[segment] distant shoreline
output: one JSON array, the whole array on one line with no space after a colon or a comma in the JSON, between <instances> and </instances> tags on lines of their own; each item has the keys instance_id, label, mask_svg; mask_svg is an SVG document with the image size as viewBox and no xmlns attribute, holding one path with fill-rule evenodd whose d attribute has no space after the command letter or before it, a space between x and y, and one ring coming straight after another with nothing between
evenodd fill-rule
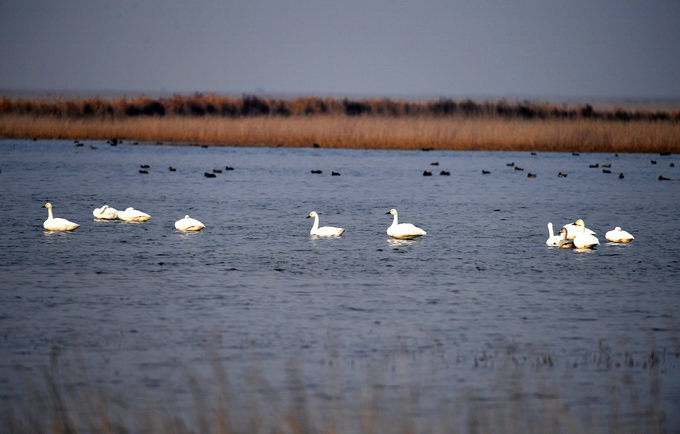
<instances>
[{"instance_id":1,"label":"distant shoreline","mask_svg":"<svg viewBox=\"0 0 680 434\"><path fill-rule=\"evenodd\" d=\"M115 138L128 141L185 145L348 148L363 149L525 151L652 153L680 153L680 110L604 108L533 103L526 101L517 103L443 99L421 102L384 99L354 100L310 97L286 100L244 96L237 98L198 94L192 96L155 99L144 97L113 99L40 99L4 98L0 100L0 137L87 140L107 140Z\"/></svg>"}]
</instances>

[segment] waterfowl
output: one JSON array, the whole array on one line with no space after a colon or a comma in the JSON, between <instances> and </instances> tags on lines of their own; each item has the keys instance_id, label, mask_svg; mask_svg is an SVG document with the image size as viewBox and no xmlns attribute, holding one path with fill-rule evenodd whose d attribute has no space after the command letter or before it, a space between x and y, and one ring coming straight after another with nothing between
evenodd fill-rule
<instances>
[{"instance_id":1,"label":"waterfowl","mask_svg":"<svg viewBox=\"0 0 680 434\"><path fill-rule=\"evenodd\" d=\"M623 179L625 178L623 173L620 173L618 177L619 179Z\"/></svg>"},{"instance_id":2,"label":"waterfowl","mask_svg":"<svg viewBox=\"0 0 680 434\"><path fill-rule=\"evenodd\" d=\"M567 236L567 231L565 228L561 228L560 231L560 239L556 246L559 248L574 248L574 241L566 238Z\"/></svg>"},{"instance_id":3,"label":"waterfowl","mask_svg":"<svg viewBox=\"0 0 680 434\"><path fill-rule=\"evenodd\" d=\"M424 171L423 174L423 176L432 176L432 172L428 171Z\"/></svg>"},{"instance_id":4,"label":"waterfowl","mask_svg":"<svg viewBox=\"0 0 680 434\"><path fill-rule=\"evenodd\" d=\"M569 176L568 175L568 174L560 172L559 172L557 176L557 177L561 178Z\"/></svg>"},{"instance_id":5,"label":"waterfowl","mask_svg":"<svg viewBox=\"0 0 680 434\"><path fill-rule=\"evenodd\" d=\"M450 172L448 171L444 171L444 170L440 172L440 176L450 176Z\"/></svg>"},{"instance_id":6,"label":"waterfowl","mask_svg":"<svg viewBox=\"0 0 680 434\"><path fill-rule=\"evenodd\" d=\"M391 214L394 216L392 225L388 227L386 231L388 235L394 238L401 239L410 239L427 234L427 232L421 229L410 223L398 223L398 213L396 209L392 209L385 214Z\"/></svg>"},{"instance_id":7,"label":"waterfowl","mask_svg":"<svg viewBox=\"0 0 680 434\"><path fill-rule=\"evenodd\" d=\"M537 176L537 174L532 173L528 173L527 176L529 178L536 178Z\"/></svg>"},{"instance_id":8,"label":"waterfowl","mask_svg":"<svg viewBox=\"0 0 680 434\"><path fill-rule=\"evenodd\" d=\"M552 221L547 224L548 228L549 237L546 241L546 245L552 246L556 246L562 237L561 235L562 231L561 229L559 234L555 236L554 232L553 225Z\"/></svg>"},{"instance_id":9,"label":"waterfowl","mask_svg":"<svg viewBox=\"0 0 680 434\"><path fill-rule=\"evenodd\" d=\"M203 223L193 218L188 215L187 214L184 218L179 220L175 222L175 229L182 231L199 231L206 227Z\"/></svg>"},{"instance_id":10,"label":"waterfowl","mask_svg":"<svg viewBox=\"0 0 680 434\"><path fill-rule=\"evenodd\" d=\"M563 226L563 227L567 232L567 239L574 239L577 235L581 233L581 230L576 223L570 223ZM585 228L585 233L593 236L597 233L587 228Z\"/></svg>"},{"instance_id":11,"label":"waterfowl","mask_svg":"<svg viewBox=\"0 0 680 434\"><path fill-rule=\"evenodd\" d=\"M577 234L573 241L575 248L584 249L589 249L593 248L599 244L599 240L594 236L590 234L586 233L586 229L584 221L580 219L573 223L580 228L581 232Z\"/></svg>"},{"instance_id":12,"label":"waterfowl","mask_svg":"<svg viewBox=\"0 0 680 434\"><path fill-rule=\"evenodd\" d=\"M523 171L524 169L520 167L516 166L514 168L515 171Z\"/></svg>"},{"instance_id":13,"label":"waterfowl","mask_svg":"<svg viewBox=\"0 0 680 434\"><path fill-rule=\"evenodd\" d=\"M215 174L207 172L204 172L204 176L207 178L215 178L216 176Z\"/></svg>"},{"instance_id":14,"label":"waterfowl","mask_svg":"<svg viewBox=\"0 0 680 434\"><path fill-rule=\"evenodd\" d=\"M94 217L101 219L112 220L118 218L118 210L107 205L105 205L100 208L94 208L93 213Z\"/></svg>"},{"instance_id":15,"label":"waterfowl","mask_svg":"<svg viewBox=\"0 0 680 434\"><path fill-rule=\"evenodd\" d=\"M315 220L313 226L310 231L310 235L321 236L341 236L345 232L344 228L335 227L327 226L319 227L319 217L317 212L313 211L306 217L309 218L314 218Z\"/></svg>"},{"instance_id":16,"label":"waterfowl","mask_svg":"<svg viewBox=\"0 0 680 434\"><path fill-rule=\"evenodd\" d=\"M665 177L661 175L658 178L659 181L667 181L671 179L666 177Z\"/></svg>"},{"instance_id":17,"label":"waterfowl","mask_svg":"<svg viewBox=\"0 0 680 434\"><path fill-rule=\"evenodd\" d=\"M486 170L482 170L482 174L490 174L491 172Z\"/></svg>"},{"instance_id":18,"label":"waterfowl","mask_svg":"<svg viewBox=\"0 0 680 434\"><path fill-rule=\"evenodd\" d=\"M597 168L599 167L599 163L595 163L597 164L589 165L589 168Z\"/></svg>"},{"instance_id":19,"label":"waterfowl","mask_svg":"<svg viewBox=\"0 0 680 434\"><path fill-rule=\"evenodd\" d=\"M628 232L623 230L619 227L617 227L613 230L609 231L605 234L605 238L609 241L619 243L626 243L630 242L635 238Z\"/></svg>"},{"instance_id":20,"label":"waterfowl","mask_svg":"<svg viewBox=\"0 0 680 434\"><path fill-rule=\"evenodd\" d=\"M50 231L72 231L78 228L80 225L62 218L53 218L52 205L51 203L47 203L42 206L48 209L48 219L44 221L43 226L46 229Z\"/></svg>"},{"instance_id":21,"label":"waterfowl","mask_svg":"<svg viewBox=\"0 0 680 434\"><path fill-rule=\"evenodd\" d=\"M170 167L169 165L168 170L172 172L176 171L176 168L172 167L171 165Z\"/></svg>"},{"instance_id":22,"label":"waterfowl","mask_svg":"<svg viewBox=\"0 0 680 434\"><path fill-rule=\"evenodd\" d=\"M612 173L611 170L607 169L603 169L602 171L603 173L608 174Z\"/></svg>"},{"instance_id":23,"label":"waterfowl","mask_svg":"<svg viewBox=\"0 0 680 434\"><path fill-rule=\"evenodd\" d=\"M332 171L331 175L334 176L340 176L342 175L338 172Z\"/></svg>"},{"instance_id":24,"label":"waterfowl","mask_svg":"<svg viewBox=\"0 0 680 434\"><path fill-rule=\"evenodd\" d=\"M324 173L320 170L311 170L311 173L314 174L321 174Z\"/></svg>"},{"instance_id":25,"label":"waterfowl","mask_svg":"<svg viewBox=\"0 0 680 434\"><path fill-rule=\"evenodd\" d=\"M149 220L151 216L141 211L137 210L132 207L128 207L125 211L118 211L118 218L125 221L136 222L143 222Z\"/></svg>"}]
</instances>

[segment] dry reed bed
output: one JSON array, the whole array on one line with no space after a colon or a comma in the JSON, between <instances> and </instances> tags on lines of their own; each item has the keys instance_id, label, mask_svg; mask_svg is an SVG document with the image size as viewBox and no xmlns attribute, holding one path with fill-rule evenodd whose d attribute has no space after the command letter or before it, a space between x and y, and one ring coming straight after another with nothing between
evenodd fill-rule
<instances>
[{"instance_id":1,"label":"dry reed bed","mask_svg":"<svg viewBox=\"0 0 680 434\"><path fill-rule=\"evenodd\" d=\"M626 152L633 153L680 152L680 123L663 121L613 121L598 119L551 119L541 120L507 119L495 117L458 117L406 116L402 117L325 115L284 117L276 116L224 117L158 116L110 118L65 118L50 116L2 115L0 119L0 137L20 138L101 140L115 137L126 140L187 144L191 143L233 146L270 146L307 147L315 143L327 148L473 150L588 152Z\"/></svg>"}]
</instances>

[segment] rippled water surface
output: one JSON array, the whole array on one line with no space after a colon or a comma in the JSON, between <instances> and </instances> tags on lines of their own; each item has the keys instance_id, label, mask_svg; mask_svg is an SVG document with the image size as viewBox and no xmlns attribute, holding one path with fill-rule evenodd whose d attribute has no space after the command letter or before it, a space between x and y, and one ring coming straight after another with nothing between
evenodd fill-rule
<instances>
[{"instance_id":1,"label":"rippled water surface","mask_svg":"<svg viewBox=\"0 0 680 434\"><path fill-rule=\"evenodd\" d=\"M0 387L3 401L17 400L16 369L38 372L61 354L78 351L94 381L111 388L165 394L172 389L178 406L193 398L181 384L188 371L210 378L209 354L215 353L238 385L243 372L256 364L274 388L286 385L285 366L295 363L310 394L324 394L332 377L341 376L339 389L350 395L386 378L370 379L376 365L409 372L393 380L423 392L418 405L426 414L430 397L444 403L467 391L490 397L507 364L524 366L531 372L553 370L561 399L574 411L607 422L612 384L628 384L639 401L657 400L670 428L680 427L675 409L680 408L678 311L680 307L680 160L677 156L543 153L366 151L317 149L182 147L91 142L76 148L72 142L0 140L0 220L3 225L0 256ZM596 233L602 245L589 252L546 247L547 221L559 226L580 218ZM398 209L401 221L415 223L429 233L414 241L395 241L386 236L390 208ZM121 210L132 206L153 216L149 222L95 221L91 210L106 204ZM42 229L48 200L56 215L81 224L74 233L49 233ZM304 218L314 209L320 214L321 224L347 228L341 238L317 239L309 236L312 220ZM206 229L197 233L180 233L173 223L187 214L204 222ZM618 225L636 236L632 244L609 244L603 234ZM228 166L235 168L209 179L203 173ZM612 163L611 175L588 165ZM650 392L650 383L661 378L660 392ZM140 165L149 165L148 174L139 174Z\"/></svg>"}]
</instances>

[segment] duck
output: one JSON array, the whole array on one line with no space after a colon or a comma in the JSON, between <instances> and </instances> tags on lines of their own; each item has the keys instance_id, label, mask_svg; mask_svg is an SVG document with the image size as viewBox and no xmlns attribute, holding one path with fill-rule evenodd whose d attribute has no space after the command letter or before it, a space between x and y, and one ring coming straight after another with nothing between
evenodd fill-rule
<instances>
[{"instance_id":1,"label":"duck","mask_svg":"<svg viewBox=\"0 0 680 434\"><path fill-rule=\"evenodd\" d=\"M206 227L203 223L195 219L190 217L189 215L185 215L185 217L175 222L175 229L182 231L193 231L191 232L199 231Z\"/></svg>"},{"instance_id":2,"label":"duck","mask_svg":"<svg viewBox=\"0 0 680 434\"><path fill-rule=\"evenodd\" d=\"M560 230L560 234L555 235L554 233L553 224L554 223L550 222L546 225L548 226L549 237L546 241L546 245L551 246L557 246L559 241L562 239L561 232L562 234L562 230Z\"/></svg>"},{"instance_id":3,"label":"duck","mask_svg":"<svg viewBox=\"0 0 680 434\"><path fill-rule=\"evenodd\" d=\"M128 207L125 211L118 211L118 218L125 221L134 222L143 222L151 219L151 216L141 211L137 210L132 207Z\"/></svg>"},{"instance_id":4,"label":"duck","mask_svg":"<svg viewBox=\"0 0 680 434\"><path fill-rule=\"evenodd\" d=\"M391 214L394 216L392 225L388 227L386 232L390 236L394 238L401 239L412 239L417 237L422 236L427 234L427 232L420 228L410 223L403 223L399 224L398 219L398 213L396 209L392 209L385 214Z\"/></svg>"},{"instance_id":5,"label":"duck","mask_svg":"<svg viewBox=\"0 0 680 434\"><path fill-rule=\"evenodd\" d=\"M573 223L580 228L581 232L577 234L573 241L575 248L582 249L591 249L598 245L599 245L599 240L593 235L587 233L584 221L580 219Z\"/></svg>"},{"instance_id":6,"label":"duck","mask_svg":"<svg viewBox=\"0 0 680 434\"><path fill-rule=\"evenodd\" d=\"M114 220L118 218L118 210L107 205L104 205L100 208L96 208L92 211L95 218L100 219L110 220Z\"/></svg>"},{"instance_id":7,"label":"duck","mask_svg":"<svg viewBox=\"0 0 680 434\"><path fill-rule=\"evenodd\" d=\"M567 239L573 240L581 231L579 227L574 223L570 223L563 226L563 228L565 228L567 232ZM595 235L597 234L593 231L587 228L585 228L585 233L591 235Z\"/></svg>"},{"instance_id":8,"label":"duck","mask_svg":"<svg viewBox=\"0 0 680 434\"><path fill-rule=\"evenodd\" d=\"M327 226L319 227L319 214L315 211L313 211L308 214L307 218L314 218L315 220L313 226L310 231L310 235L317 236L341 236L345 232L344 228L335 227Z\"/></svg>"},{"instance_id":9,"label":"duck","mask_svg":"<svg viewBox=\"0 0 680 434\"><path fill-rule=\"evenodd\" d=\"M574 248L574 241L569 239L567 239L567 231L565 228L561 228L560 231L560 239L556 246L559 248Z\"/></svg>"},{"instance_id":10,"label":"duck","mask_svg":"<svg viewBox=\"0 0 680 434\"><path fill-rule=\"evenodd\" d=\"M48 202L42 206L48 209L48 219L44 221L43 226L46 229L50 231L72 231L78 228L80 225L70 221L63 218L54 218L52 210L52 204Z\"/></svg>"},{"instance_id":11,"label":"duck","mask_svg":"<svg viewBox=\"0 0 680 434\"><path fill-rule=\"evenodd\" d=\"M626 243L631 242L634 238L630 233L621 229L621 227L616 227L612 230L605 233L605 238L609 241L617 243Z\"/></svg>"}]
</instances>

